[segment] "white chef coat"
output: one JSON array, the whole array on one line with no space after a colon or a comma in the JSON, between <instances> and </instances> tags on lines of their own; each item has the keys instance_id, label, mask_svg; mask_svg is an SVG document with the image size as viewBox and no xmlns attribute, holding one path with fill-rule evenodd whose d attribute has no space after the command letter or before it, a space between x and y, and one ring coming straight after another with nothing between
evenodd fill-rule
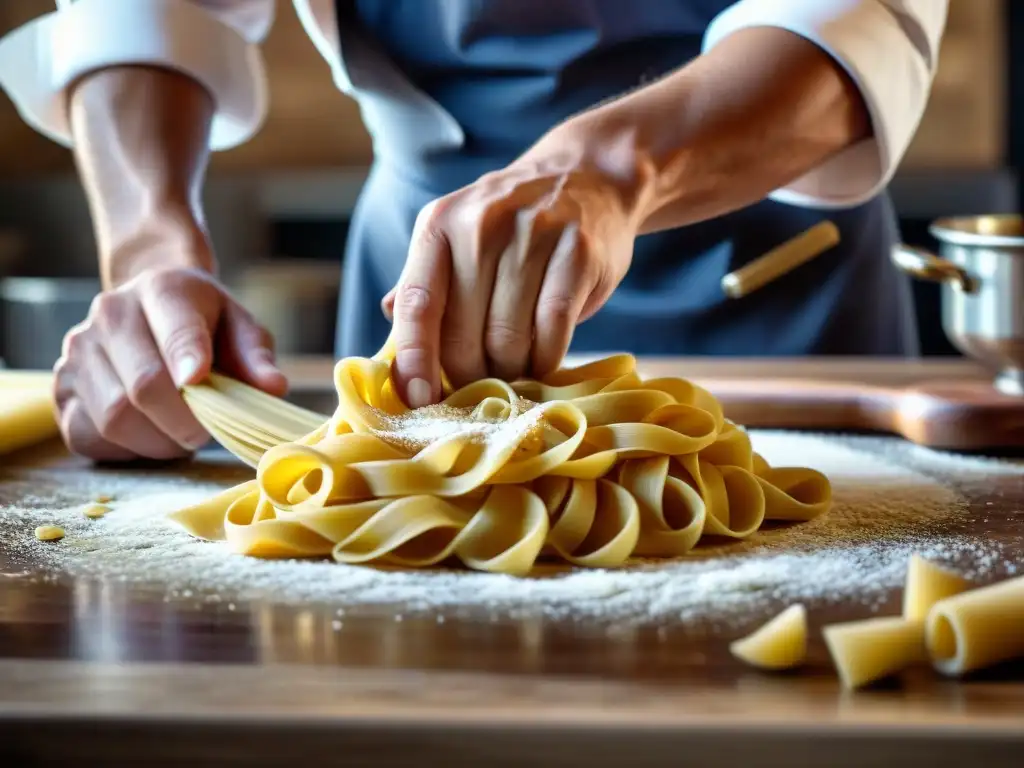
<instances>
[{"instance_id":1,"label":"white chef coat","mask_svg":"<svg viewBox=\"0 0 1024 768\"><path fill-rule=\"evenodd\" d=\"M0 40L0 83L28 124L48 137L67 146L71 144L64 94L69 85L88 72L119 64L151 64L175 69L200 81L214 97L217 109L212 128L211 149L222 150L244 143L258 131L268 108L264 68L259 46L274 22L274 0L56 0L57 10L16 29ZM876 195L890 181L920 122L934 77L949 0L739 0L714 19L704 36L704 51L737 29L759 26L782 27L818 44L849 73L862 92L873 122L874 136L825 161L799 182L802 193L782 188L771 195L777 201L822 207L851 207ZM418 137L403 136L396 105L419 101L419 107L431 112L440 145L457 146L461 138L459 126L414 91L394 92L353 76L356 66L350 48L338 35L334 0L292 0L309 37L329 66L338 87L358 100L374 142L390 131L389 140L423 140L424 122L416 120ZM365 72L375 64L362 60L357 67Z\"/></svg>"}]
</instances>

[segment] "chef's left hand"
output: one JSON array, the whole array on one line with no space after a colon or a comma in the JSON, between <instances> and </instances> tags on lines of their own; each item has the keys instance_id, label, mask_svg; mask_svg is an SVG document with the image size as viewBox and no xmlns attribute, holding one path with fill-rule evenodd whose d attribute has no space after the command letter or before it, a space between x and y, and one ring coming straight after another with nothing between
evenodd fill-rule
<instances>
[{"instance_id":1,"label":"chef's left hand","mask_svg":"<svg viewBox=\"0 0 1024 768\"><path fill-rule=\"evenodd\" d=\"M597 161L565 125L553 131L513 164L427 205L418 216L405 268L396 287L383 299L384 312L393 318L393 339L396 344L395 377L401 395L412 408L438 401L441 366L456 387L490 375L511 381L524 375L541 376L557 368L566 353L576 325L593 315L607 300L628 270L641 216L645 169L632 160L632 152L603 152Z\"/></svg>"}]
</instances>

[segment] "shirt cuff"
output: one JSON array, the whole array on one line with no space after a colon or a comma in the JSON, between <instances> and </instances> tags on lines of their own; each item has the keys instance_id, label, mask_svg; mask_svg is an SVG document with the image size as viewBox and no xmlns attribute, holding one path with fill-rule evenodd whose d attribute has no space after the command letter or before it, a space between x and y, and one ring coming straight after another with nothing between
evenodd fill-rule
<instances>
[{"instance_id":1,"label":"shirt cuff","mask_svg":"<svg viewBox=\"0 0 1024 768\"><path fill-rule=\"evenodd\" d=\"M891 180L917 129L926 104L934 73L935 57L931 47L924 51L917 48L894 11L878 0L741 0L716 17L706 32L703 46L705 51L730 34L744 28L767 26L785 29L818 45L848 73L864 97L873 128L873 137L851 146L830 158L789 187L777 190L768 197L783 203L824 208L855 207L879 194Z\"/></svg>"},{"instance_id":2,"label":"shirt cuff","mask_svg":"<svg viewBox=\"0 0 1024 768\"><path fill-rule=\"evenodd\" d=\"M36 130L64 146L73 145L66 107L66 89L86 74L111 66L135 64L169 68L195 79L210 92L217 106L211 129L210 149L223 150L243 143L259 130L267 111L267 87L262 57L257 46L246 41L239 32L191 2L180 0L81 0L14 30L0 41L0 85L12 100L21 117Z\"/></svg>"}]
</instances>

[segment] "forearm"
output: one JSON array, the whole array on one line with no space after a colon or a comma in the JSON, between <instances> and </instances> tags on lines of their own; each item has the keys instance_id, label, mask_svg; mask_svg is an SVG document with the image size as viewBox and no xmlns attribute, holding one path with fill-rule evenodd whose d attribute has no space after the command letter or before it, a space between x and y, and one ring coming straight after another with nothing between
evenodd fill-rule
<instances>
[{"instance_id":1,"label":"forearm","mask_svg":"<svg viewBox=\"0 0 1024 768\"><path fill-rule=\"evenodd\" d=\"M870 119L857 87L827 54L801 37L781 29L764 27L738 31L690 64L667 77L572 120L566 127L593 149L594 157L611 156L630 166L612 169L618 174L632 175L638 188L640 232L651 232L701 221L750 205L782 186L792 183L824 160L870 135ZM619 147L610 154L602 146Z\"/></svg>"},{"instance_id":2,"label":"forearm","mask_svg":"<svg viewBox=\"0 0 1024 768\"><path fill-rule=\"evenodd\" d=\"M170 70L137 66L118 66L84 77L69 93L69 115L75 158L90 207L99 254L101 276L106 287L119 285L145 269L168 266L214 268L213 258L206 235L200 196L209 150L209 135L215 104L207 91L193 80Z\"/></svg>"}]
</instances>

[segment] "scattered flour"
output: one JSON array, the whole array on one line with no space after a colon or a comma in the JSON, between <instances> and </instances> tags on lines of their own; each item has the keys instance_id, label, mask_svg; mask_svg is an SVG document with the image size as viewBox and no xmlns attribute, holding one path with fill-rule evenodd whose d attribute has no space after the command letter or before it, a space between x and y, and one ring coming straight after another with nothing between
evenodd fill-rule
<instances>
[{"instance_id":1,"label":"scattered flour","mask_svg":"<svg viewBox=\"0 0 1024 768\"><path fill-rule=\"evenodd\" d=\"M492 414L487 402L472 408L464 408L441 404L430 405L413 410L399 416L380 415L387 428L373 431L380 439L413 453L437 441L458 435L480 443L503 443L521 438L535 432L540 426L539 416L541 412L536 404L519 397L511 406L511 413L506 412L503 405L501 414Z\"/></svg>"},{"instance_id":2,"label":"scattered flour","mask_svg":"<svg viewBox=\"0 0 1024 768\"><path fill-rule=\"evenodd\" d=\"M907 447L907 454L910 459L925 463L929 467L937 471L949 472L959 475L983 474L990 475L1015 475L1024 478L1024 458L991 457L982 455L962 454L935 450L920 446L913 445Z\"/></svg>"},{"instance_id":3,"label":"scattered flour","mask_svg":"<svg viewBox=\"0 0 1024 768\"><path fill-rule=\"evenodd\" d=\"M908 463L906 444L871 438L836 438L780 432L754 432L754 447L774 465L806 465L824 471L833 482L835 505L829 514L812 522L764 530L746 542L701 549L678 561L646 561L621 570L574 570L547 564L529 579L454 570L406 571L314 561L265 561L232 554L222 544L196 541L165 520L165 515L248 477L247 471L224 462L169 472L96 473L85 468L22 470L16 480L0 481L0 560L10 559L8 570L23 568L27 578L60 578L61 573L127 583L134 589L159 589L171 600L191 599L234 606L244 601L268 601L276 604L333 606L340 618L346 611L385 610L397 616L427 612L432 614L538 616L625 625L687 623L691 625L747 623L797 599L815 605L854 601L873 609L882 605L902 582L908 558L914 552L954 564L976 578L1014 572L1024 551L1005 552L984 538L984 524L970 525L977 516L957 489L908 466L927 467L916 458ZM98 520L85 519L81 511L99 492L115 495L109 514ZM36 541L31 531L43 523L64 527L67 537L57 544Z\"/></svg>"}]
</instances>

